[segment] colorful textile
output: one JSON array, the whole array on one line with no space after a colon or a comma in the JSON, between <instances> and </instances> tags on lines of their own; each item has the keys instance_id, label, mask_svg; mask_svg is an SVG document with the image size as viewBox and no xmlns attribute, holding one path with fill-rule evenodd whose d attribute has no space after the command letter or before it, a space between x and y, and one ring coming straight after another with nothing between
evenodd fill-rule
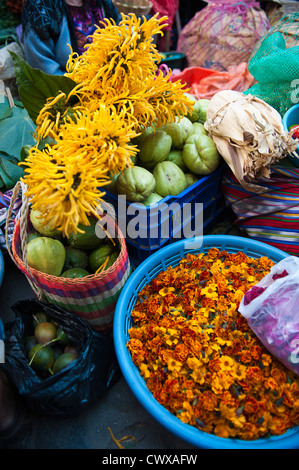
<instances>
[{"instance_id":1,"label":"colorful textile","mask_svg":"<svg viewBox=\"0 0 299 470\"><path fill-rule=\"evenodd\" d=\"M258 183L265 188L265 192L258 194L249 192L242 188L230 170L226 170L224 174L221 188L228 206L229 204L237 217L235 224L239 229L247 233L249 237L267 243L292 255L299 256L299 168L283 167L274 167L270 178Z\"/></svg>"},{"instance_id":2,"label":"colorful textile","mask_svg":"<svg viewBox=\"0 0 299 470\"><path fill-rule=\"evenodd\" d=\"M22 27L23 33L22 40L26 62L32 67L37 68L48 74L55 75L63 75L66 71L66 64L69 58L70 52L70 45L73 51L79 53L79 49L82 45L78 45L77 40L76 31L71 17L67 5L64 0L26 0L22 14ZM92 0L94 5L97 4L98 8L104 11L106 18L112 18L118 24L121 19L121 17L111 0ZM90 17L87 22L90 26Z\"/></svg>"},{"instance_id":3,"label":"colorful textile","mask_svg":"<svg viewBox=\"0 0 299 470\"><path fill-rule=\"evenodd\" d=\"M151 0L153 5L152 10L153 14L159 13L158 14L158 18L160 18L164 16L167 16L168 20L165 26L165 31L170 30L171 32L175 17L176 13L179 8L179 0Z\"/></svg>"},{"instance_id":4,"label":"colorful textile","mask_svg":"<svg viewBox=\"0 0 299 470\"><path fill-rule=\"evenodd\" d=\"M6 249L6 241L5 232L6 222L8 214L8 209L10 204L10 200L12 196L13 190L10 190L4 193L0 192L0 249ZM20 214L20 210L22 203L22 198L21 196L16 199L13 207L11 216L8 228L8 240L10 245L12 238L15 222L19 218Z\"/></svg>"},{"instance_id":5,"label":"colorful textile","mask_svg":"<svg viewBox=\"0 0 299 470\"><path fill-rule=\"evenodd\" d=\"M94 32L96 28L95 24L96 25L100 25L100 22L104 20L105 16L104 10L102 6L99 6L95 0L86 0L83 6L81 7L67 5L70 15L72 19L78 46L78 51L80 55L84 52L84 48L85 44L91 43L92 39L91 36Z\"/></svg>"}]
</instances>

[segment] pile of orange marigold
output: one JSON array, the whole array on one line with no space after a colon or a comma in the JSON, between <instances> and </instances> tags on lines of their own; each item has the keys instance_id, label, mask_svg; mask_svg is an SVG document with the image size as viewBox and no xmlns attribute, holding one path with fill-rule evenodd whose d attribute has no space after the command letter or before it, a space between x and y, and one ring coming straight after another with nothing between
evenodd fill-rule
<instances>
[{"instance_id":1,"label":"pile of orange marigold","mask_svg":"<svg viewBox=\"0 0 299 470\"><path fill-rule=\"evenodd\" d=\"M271 435L280 435L299 423L299 378L290 371L268 352L248 326L247 321L238 311L240 301L244 294L267 274L274 263L266 257L251 258L240 252L235 254L213 248L206 254L189 254L175 267L169 267L143 288L132 312L133 325L129 332L130 337L127 346L132 355L132 359L156 400L182 421L201 430L221 437L251 440Z\"/></svg>"}]
</instances>

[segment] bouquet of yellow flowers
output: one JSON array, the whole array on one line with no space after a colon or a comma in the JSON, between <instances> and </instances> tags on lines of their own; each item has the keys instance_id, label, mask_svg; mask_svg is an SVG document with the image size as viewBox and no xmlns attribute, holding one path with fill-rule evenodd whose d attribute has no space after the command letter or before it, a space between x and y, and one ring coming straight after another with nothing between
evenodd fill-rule
<instances>
[{"instance_id":1,"label":"bouquet of yellow flowers","mask_svg":"<svg viewBox=\"0 0 299 470\"><path fill-rule=\"evenodd\" d=\"M88 216L93 215L99 218L98 208L104 194L103 187L110 183L111 175L120 172L133 165L132 159L139 150L131 141L150 125L159 126L186 115L192 111L193 102L185 95L184 85L179 81L172 83L169 79L171 71L165 75L159 68L161 57L153 41L153 35L163 34L162 30L165 25L165 17L158 19L156 14L148 20L131 14L122 16L122 20L118 25L106 18L93 35L93 40L81 56L71 51L65 76L55 77L50 86L37 88L37 95L41 89L40 103L47 96L39 110L28 92L28 69L18 60L18 65L26 71L27 81L19 82L19 92L23 103L36 124L35 138L38 143L30 149L26 158L21 164L25 167L23 181L27 186L27 195L33 209L39 211L45 224L50 222L67 237L70 233L79 231L78 224L89 225ZM47 83L52 76L40 74ZM49 96L48 89L54 94Z\"/></svg>"}]
</instances>

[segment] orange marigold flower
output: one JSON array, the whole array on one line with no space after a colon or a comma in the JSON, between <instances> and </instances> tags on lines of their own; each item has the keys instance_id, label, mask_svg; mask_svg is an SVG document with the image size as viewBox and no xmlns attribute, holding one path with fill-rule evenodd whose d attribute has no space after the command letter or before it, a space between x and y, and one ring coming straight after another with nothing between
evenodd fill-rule
<instances>
[{"instance_id":1,"label":"orange marigold flower","mask_svg":"<svg viewBox=\"0 0 299 470\"><path fill-rule=\"evenodd\" d=\"M256 414L258 412L259 408L259 404L257 400L253 397L249 397L246 397L244 401L244 413L248 415Z\"/></svg>"},{"instance_id":2,"label":"orange marigold flower","mask_svg":"<svg viewBox=\"0 0 299 470\"><path fill-rule=\"evenodd\" d=\"M254 344L250 349L250 352L253 360L260 361L262 356L262 348L258 345Z\"/></svg>"},{"instance_id":3,"label":"orange marigold flower","mask_svg":"<svg viewBox=\"0 0 299 470\"><path fill-rule=\"evenodd\" d=\"M258 367L249 367L247 370L247 378L251 381L256 383L260 383L262 380L262 372L260 368Z\"/></svg>"},{"instance_id":4,"label":"orange marigold flower","mask_svg":"<svg viewBox=\"0 0 299 470\"><path fill-rule=\"evenodd\" d=\"M230 356L224 355L222 356L221 356L219 360L220 364L220 368L225 371L230 371L234 368L235 362Z\"/></svg>"},{"instance_id":5,"label":"orange marigold flower","mask_svg":"<svg viewBox=\"0 0 299 470\"><path fill-rule=\"evenodd\" d=\"M183 344L181 343L176 345L174 350L173 353L173 357L178 361L182 363L184 363L186 360L189 354L189 349Z\"/></svg>"},{"instance_id":6,"label":"orange marigold flower","mask_svg":"<svg viewBox=\"0 0 299 470\"><path fill-rule=\"evenodd\" d=\"M198 399L197 407L206 409L207 411L211 411L215 410L218 406L218 398L209 390L205 390Z\"/></svg>"},{"instance_id":7,"label":"orange marigold flower","mask_svg":"<svg viewBox=\"0 0 299 470\"><path fill-rule=\"evenodd\" d=\"M163 288L159 290L159 294L162 296L166 296L168 293L176 291L175 290L175 288L173 287L163 287Z\"/></svg>"}]
</instances>

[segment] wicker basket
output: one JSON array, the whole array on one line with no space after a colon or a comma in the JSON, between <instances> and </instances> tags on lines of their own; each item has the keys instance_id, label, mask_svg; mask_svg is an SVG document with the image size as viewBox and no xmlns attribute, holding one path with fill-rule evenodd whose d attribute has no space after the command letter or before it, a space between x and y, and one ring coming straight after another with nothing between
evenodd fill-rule
<instances>
[{"instance_id":1,"label":"wicker basket","mask_svg":"<svg viewBox=\"0 0 299 470\"><path fill-rule=\"evenodd\" d=\"M13 261L26 277L31 287L39 300L57 305L87 321L93 329L103 332L110 332L113 324L114 312L118 297L131 271L125 240L119 228L114 220L107 217L107 231L116 234L116 241L120 248L120 253L114 264L104 271L97 274L91 274L82 278L65 278L58 276L50 275L29 267L27 260L27 236L32 230L29 214L29 203L25 195L26 190L19 181L15 186L9 210L11 212L16 196L22 191L22 202L21 215L15 224L11 246L10 248L7 238L7 245L8 251ZM7 225L10 218L10 213L7 220Z\"/></svg>"},{"instance_id":2,"label":"wicker basket","mask_svg":"<svg viewBox=\"0 0 299 470\"><path fill-rule=\"evenodd\" d=\"M119 12L120 13L126 14L133 13L137 16L147 15L151 10L153 5L152 4L149 0L129 0L123 1L113 0L114 5L115 5Z\"/></svg>"}]
</instances>

